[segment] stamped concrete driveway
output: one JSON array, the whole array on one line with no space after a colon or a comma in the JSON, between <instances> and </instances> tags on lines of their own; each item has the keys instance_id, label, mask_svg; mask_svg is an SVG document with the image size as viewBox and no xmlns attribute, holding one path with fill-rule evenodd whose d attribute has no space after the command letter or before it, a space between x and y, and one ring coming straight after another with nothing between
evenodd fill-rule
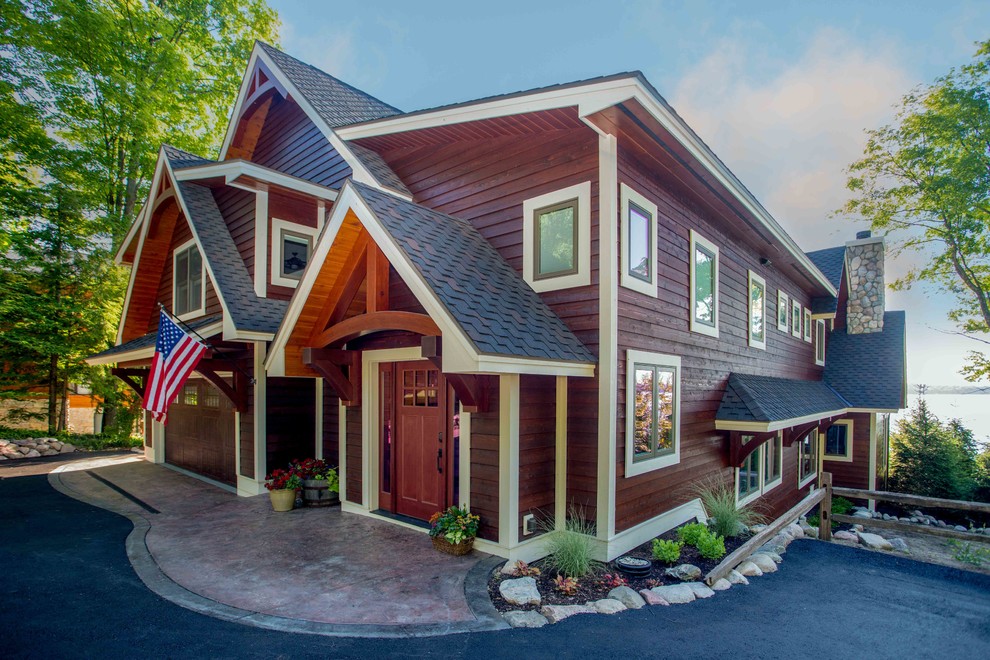
<instances>
[{"instance_id":1,"label":"stamped concrete driveway","mask_svg":"<svg viewBox=\"0 0 990 660\"><path fill-rule=\"evenodd\" d=\"M609 657L800 658L820 657L921 658L986 657L990 652L990 577L915 562L908 559L805 540L792 543L778 572L755 580L750 584L689 605L631 611L613 616L581 616L538 630L512 630L402 639L343 638L275 632L205 616L170 603L146 589L129 564L123 543L133 527L127 519L63 496L52 489L45 476L14 477L13 472L0 467L0 553L3 575L0 585L0 657L218 657L222 658L321 657L466 657L503 658Z\"/></svg>"}]
</instances>

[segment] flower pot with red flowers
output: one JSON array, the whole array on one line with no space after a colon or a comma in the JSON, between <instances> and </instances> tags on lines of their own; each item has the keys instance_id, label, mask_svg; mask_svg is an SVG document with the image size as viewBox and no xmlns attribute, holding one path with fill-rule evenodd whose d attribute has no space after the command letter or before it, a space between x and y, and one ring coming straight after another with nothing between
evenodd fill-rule
<instances>
[{"instance_id":1,"label":"flower pot with red flowers","mask_svg":"<svg viewBox=\"0 0 990 660\"><path fill-rule=\"evenodd\" d=\"M287 470L275 469L266 478L265 486L269 491L270 498L274 511L279 512L291 511L295 506L296 493L302 486L301 478Z\"/></svg>"},{"instance_id":2,"label":"flower pot with red flowers","mask_svg":"<svg viewBox=\"0 0 990 660\"><path fill-rule=\"evenodd\" d=\"M311 507L325 507L339 504L339 480L337 470L333 467L328 466L322 459L309 458L302 461L295 461L291 464L290 471L302 480L302 497L304 506Z\"/></svg>"},{"instance_id":3,"label":"flower pot with red flowers","mask_svg":"<svg viewBox=\"0 0 990 660\"><path fill-rule=\"evenodd\" d=\"M430 529L429 533L434 547L441 552L457 556L468 554L473 548L473 544L478 532L480 516L470 514L466 508L451 506L445 511L435 513L430 519Z\"/></svg>"}]
</instances>

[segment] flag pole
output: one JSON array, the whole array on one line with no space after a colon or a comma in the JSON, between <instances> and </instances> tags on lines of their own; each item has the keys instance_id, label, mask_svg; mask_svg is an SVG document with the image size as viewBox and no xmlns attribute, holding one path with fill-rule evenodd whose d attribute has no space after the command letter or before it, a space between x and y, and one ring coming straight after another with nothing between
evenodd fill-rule
<instances>
[{"instance_id":1,"label":"flag pole","mask_svg":"<svg viewBox=\"0 0 990 660\"><path fill-rule=\"evenodd\" d=\"M160 310L169 315L170 318L190 333L194 335L208 348L222 355L221 350L183 321L169 311L163 303L159 302L158 306ZM236 360L232 360L232 365L238 372L247 377L251 385L255 385L257 382L254 376L248 373L237 364Z\"/></svg>"}]
</instances>

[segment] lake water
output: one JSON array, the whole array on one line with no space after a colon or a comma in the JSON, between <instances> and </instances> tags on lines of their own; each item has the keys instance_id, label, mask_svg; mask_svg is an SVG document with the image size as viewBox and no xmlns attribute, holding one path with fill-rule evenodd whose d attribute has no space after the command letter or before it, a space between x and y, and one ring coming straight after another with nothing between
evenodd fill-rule
<instances>
[{"instance_id":1,"label":"lake water","mask_svg":"<svg viewBox=\"0 0 990 660\"><path fill-rule=\"evenodd\" d=\"M970 394L966 395L952 394L926 394L925 398L930 409L943 423L953 418L959 418L967 428L971 429L978 441L990 442L990 394ZM895 423L898 418L906 416L917 400L917 394L912 392L908 397L908 408L892 418ZM892 424L892 430L897 427Z\"/></svg>"}]
</instances>

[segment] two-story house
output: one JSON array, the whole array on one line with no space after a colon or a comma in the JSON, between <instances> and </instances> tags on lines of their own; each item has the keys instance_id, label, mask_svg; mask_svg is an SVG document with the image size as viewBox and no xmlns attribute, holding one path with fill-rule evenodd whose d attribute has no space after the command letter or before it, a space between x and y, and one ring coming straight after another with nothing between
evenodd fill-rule
<instances>
[{"instance_id":1,"label":"two-story house","mask_svg":"<svg viewBox=\"0 0 990 660\"><path fill-rule=\"evenodd\" d=\"M212 480L247 496L261 494L266 471L311 454L339 465L343 511L415 526L448 504L465 504L482 517L478 549L513 558L533 559L543 553L539 528L562 523L572 508L596 523L599 557L613 557L689 519L706 517L695 488L710 478L733 483L740 503L754 502L772 516L795 503L814 485L821 463L859 485L874 485L885 449L885 414L904 406L904 315L883 310L883 240L865 237L833 250L806 254L640 73L625 73L406 114L263 43L252 53L221 152L216 162L163 146L149 197L117 257L132 269L117 345L90 361L117 364L116 373L141 390L153 348L160 304L208 339L212 348L170 411L167 427L149 421L145 457Z\"/></svg>"}]
</instances>

